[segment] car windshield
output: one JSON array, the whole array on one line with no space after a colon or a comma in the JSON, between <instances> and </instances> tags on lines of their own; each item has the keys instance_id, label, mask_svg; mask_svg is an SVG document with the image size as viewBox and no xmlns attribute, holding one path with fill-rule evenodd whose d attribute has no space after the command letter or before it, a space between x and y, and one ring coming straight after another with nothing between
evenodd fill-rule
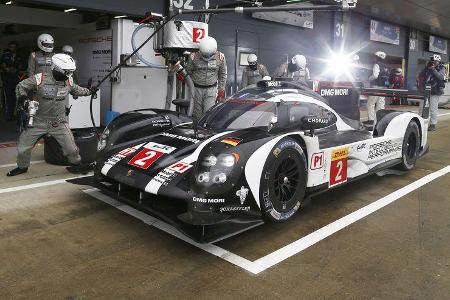
<instances>
[{"instance_id":1,"label":"car windshield","mask_svg":"<svg viewBox=\"0 0 450 300\"><path fill-rule=\"evenodd\" d=\"M291 93L297 94L301 91L297 89L287 88L276 88L276 89L269 87L251 87L253 88L248 88L241 91L231 97L231 99L250 100L258 99L261 100L266 100L275 97L279 95L288 94L293 94Z\"/></svg>"},{"instance_id":2,"label":"car windshield","mask_svg":"<svg viewBox=\"0 0 450 300\"><path fill-rule=\"evenodd\" d=\"M268 126L270 122L275 115L276 111L276 106L274 103L261 100L246 100L230 99L223 103L218 104L206 113L199 122L199 126L210 129L217 130L235 130L253 127Z\"/></svg>"}]
</instances>

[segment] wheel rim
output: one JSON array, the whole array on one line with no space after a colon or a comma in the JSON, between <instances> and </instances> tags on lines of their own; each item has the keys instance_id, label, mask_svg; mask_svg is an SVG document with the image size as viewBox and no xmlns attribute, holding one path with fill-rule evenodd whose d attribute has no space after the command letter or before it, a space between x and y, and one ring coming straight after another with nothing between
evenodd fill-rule
<instances>
[{"instance_id":1,"label":"wheel rim","mask_svg":"<svg viewBox=\"0 0 450 300\"><path fill-rule=\"evenodd\" d=\"M411 133L408 137L406 147L406 158L410 161L414 159L416 157L417 139L416 135L413 133Z\"/></svg>"},{"instance_id":2,"label":"wheel rim","mask_svg":"<svg viewBox=\"0 0 450 300\"><path fill-rule=\"evenodd\" d=\"M274 196L279 204L280 202L282 210L290 209L290 203L294 198L297 188L299 182L300 172L299 168L295 160L287 156L278 166L276 170L275 175L273 178L272 184L274 191Z\"/></svg>"}]
</instances>

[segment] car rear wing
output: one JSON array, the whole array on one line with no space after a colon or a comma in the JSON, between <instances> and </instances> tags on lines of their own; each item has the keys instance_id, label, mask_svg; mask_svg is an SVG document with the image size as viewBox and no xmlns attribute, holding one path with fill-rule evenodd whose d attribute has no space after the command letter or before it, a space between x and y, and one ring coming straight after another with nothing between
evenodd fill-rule
<instances>
[{"instance_id":1,"label":"car rear wing","mask_svg":"<svg viewBox=\"0 0 450 300\"><path fill-rule=\"evenodd\" d=\"M417 100L422 100L421 103L420 115L425 119L428 119L430 115L430 104L431 90L431 86L426 86L424 91L411 91L404 89L394 89L372 88L361 88L361 95L369 96L390 97L404 97Z\"/></svg>"}]
</instances>

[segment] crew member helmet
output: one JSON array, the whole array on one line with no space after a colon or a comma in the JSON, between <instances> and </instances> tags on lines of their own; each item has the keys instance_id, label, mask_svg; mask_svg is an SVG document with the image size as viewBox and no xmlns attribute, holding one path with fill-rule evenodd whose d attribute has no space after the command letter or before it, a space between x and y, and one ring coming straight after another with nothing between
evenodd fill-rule
<instances>
[{"instance_id":1,"label":"crew member helmet","mask_svg":"<svg viewBox=\"0 0 450 300\"><path fill-rule=\"evenodd\" d=\"M56 54L52 56L52 63L51 68L53 72L53 73L57 75L55 79L58 80L67 80L68 78L72 76L76 69L76 64L73 58L70 56L66 54Z\"/></svg>"},{"instance_id":2,"label":"crew member helmet","mask_svg":"<svg viewBox=\"0 0 450 300\"><path fill-rule=\"evenodd\" d=\"M213 37L207 36L200 41L199 49L202 56L205 60L209 60L212 59L212 58L217 51L217 43L215 39Z\"/></svg>"},{"instance_id":3,"label":"crew member helmet","mask_svg":"<svg viewBox=\"0 0 450 300\"><path fill-rule=\"evenodd\" d=\"M72 56L74 51L72 46L68 45L64 45L62 48L62 52L65 54Z\"/></svg>"},{"instance_id":4,"label":"crew member helmet","mask_svg":"<svg viewBox=\"0 0 450 300\"><path fill-rule=\"evenodd\" d=\"M52 36L48 34L42 34L38 36L37 44L38 48L45 52L49 53L53 52L54 46L54 40Z\"/></svg>"},{"instance_id":5,"label":"crew member helmet","mask_svg":"<svg viewBox=\"0 0 450 300\"><path fill-rule=\"evenodd\" d=\"M292 59L292 63L296 65L300 68L305 68L307 63L306 58L304 55L296 54Z\"/></svg>"},{"instance_id":6,"label":"crew member helmet","mask_svg":"<svg viewBox=\"0 0 450 300\"><path fill-rule=\"evenodd\" d=\"M257 59L258 61L257 55L253 54L249 54L251 55L248 55L247 60L248 64L251 65L256 65L257 63Z\"/></svg>"},{"instance_id":7,"label":"crew member helmet","mask_svg":"<svg viewBox=\"0 0 450 300\"><path fill-rule=\"evenodd\" d=\"M385 52L381 51L377 51L375 54L375 56L379 57L379 58L384 60L384 58L385 60L387 56Z\"/></svg>"}]
</instances>

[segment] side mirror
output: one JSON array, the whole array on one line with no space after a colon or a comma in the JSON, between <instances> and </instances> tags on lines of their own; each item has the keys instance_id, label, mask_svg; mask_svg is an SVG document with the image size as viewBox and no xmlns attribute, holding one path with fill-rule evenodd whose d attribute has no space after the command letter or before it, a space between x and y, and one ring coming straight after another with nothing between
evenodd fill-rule
<instances>
[{"instance_id":1,"label":"side mirror","mask_svg":"<svg viewBox=\"0 0 450 300\"><path fill-rule=\"evenodd\" d=\"M306 130L309 130L309 135L312 136L314 135L314 130L324 128L329 126L331 121L330 119L326 117L310 116L306 116L301 119L304 126Z\"/></svg>"}]
</instances>

